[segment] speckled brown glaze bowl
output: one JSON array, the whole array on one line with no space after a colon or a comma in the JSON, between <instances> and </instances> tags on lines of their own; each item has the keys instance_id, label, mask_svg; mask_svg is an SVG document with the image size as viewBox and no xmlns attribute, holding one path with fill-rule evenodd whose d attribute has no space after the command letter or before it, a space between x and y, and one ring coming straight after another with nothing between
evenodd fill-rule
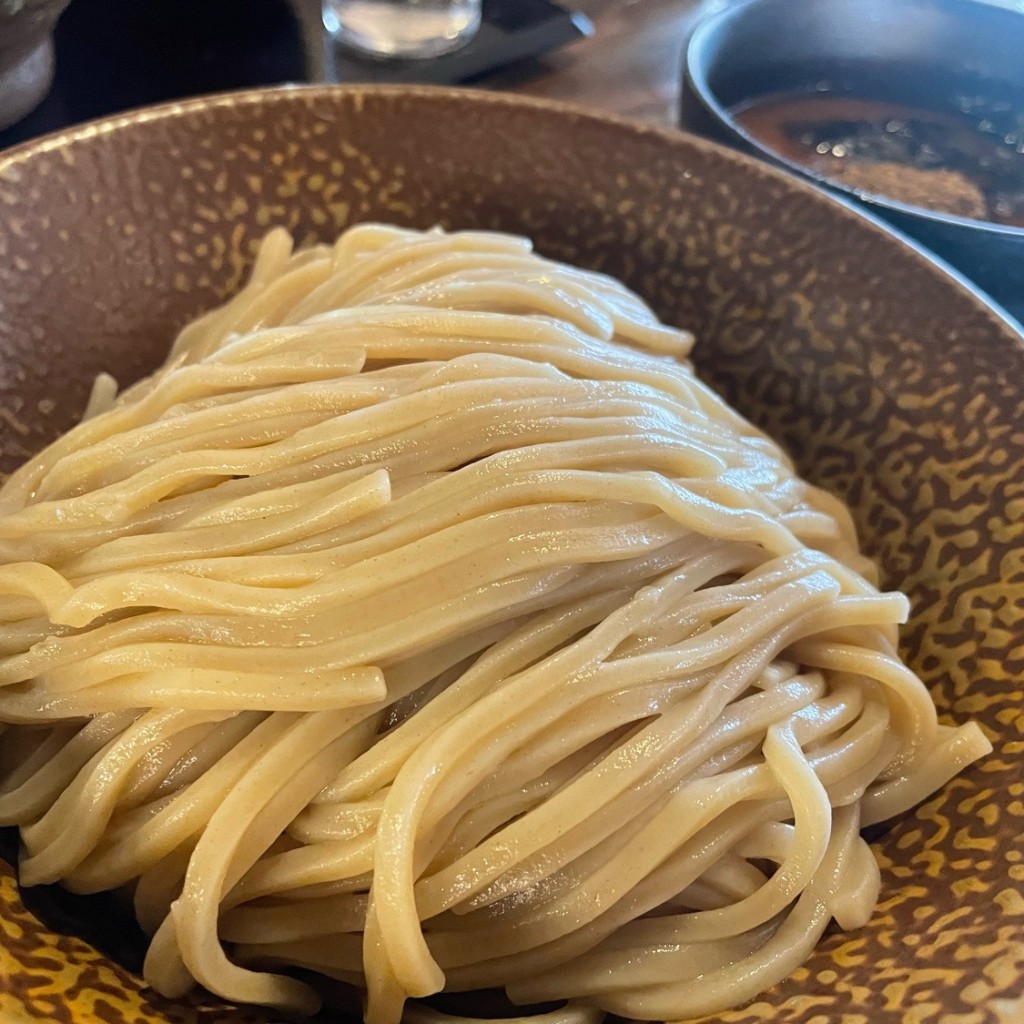
<instances>
[{"instance_id":1,"label":"speckled brown glaze bowl","mask_svg":"<svg viewBox=\"0 0 1024 1024\"><path fill-rule=\"evenodd\" d=\"M882 903L865 929L827 935L808 964L755 1003L719 1018L737 1024L1014 1024L1024 1019L1024 343L1004 319L927 258L854 211L775 170L692 138L540 103L478 93L354 88L253 93L170 106L103 122L0 155L0 424L3 466L9 468L74 422L95 372L109 369L123 382L157 365L179 325L239 287L261 233L284 223L303 241L329 238L356 220L380 219L418 226L488 227L530 234L542 252L614 273L645 295L663 317L699 333L699 369L750 417L791 448L804 474L845 497L888 585L907 589L914 607L903 650L947 717L979 719L994 742L994 753L876 839L883 878ZM43 927L21 903L11 868L0 873L0 1021L220 1024L264 1019L202 998L180 1005L155 997L129 970L63 931L85 931L105 948L118 943L101 904L43 906L59 930Z\"/></svg>"}]
</instances>

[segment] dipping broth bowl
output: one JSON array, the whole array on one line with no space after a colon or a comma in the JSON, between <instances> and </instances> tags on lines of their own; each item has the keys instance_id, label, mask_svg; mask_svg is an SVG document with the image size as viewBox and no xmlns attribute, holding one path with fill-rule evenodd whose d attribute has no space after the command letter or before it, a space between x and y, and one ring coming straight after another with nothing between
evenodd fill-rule
<instances>
[{"instance_id":1,"label":"dipping broth bowl","mask_svg":"<svg viewBox=\"0 0 1024 1024\"><path fill-rule=\"evenodd\" d=\"M1006 118L1010 126L995 141L1020 147L1011 156L1021 169L1020 190L1024 192L1024 15L972 0L748 0L713 14L696 28L687 46L681 118L687 128L782 166L830 190L854 199L964 272L1019 320L1024 320L1024 224L995 223L919 206L844 182L781 153L742 125L736 115L771 96L810 96L823 93L872 101L887 101L898 107L973 116L991 134L987 111Z\"/></svg>"}]
</instances>

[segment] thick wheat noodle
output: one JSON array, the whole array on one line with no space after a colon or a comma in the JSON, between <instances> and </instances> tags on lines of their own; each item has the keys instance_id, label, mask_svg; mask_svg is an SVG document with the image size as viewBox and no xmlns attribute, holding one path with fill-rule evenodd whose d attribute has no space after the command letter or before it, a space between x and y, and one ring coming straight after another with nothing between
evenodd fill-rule
<instances>
[{"instance_id":1,"label":"thick wheat noodle","mask_svg":"<svg viewBox=\"0 0 1024 1024\"><path fill-rule=\"evenodd\" d=\"M712 1013L747 1001L801 964L831 918L847 929L864 925L878 896L879 870L858 828L907 809L990 748L977 726L940 727L926 689L894 652L907 601L878 591L843 504L799 479L784 454L692 374L689 333L660 324L639 298L609 277L540 259L525 239L483 232L417 232L370 224L297 254L281 229L263 239L249 283L232 300L183 329L160 370L119 394L109 374L98 378L85 420L13 474L0 494L0 822L21 826L23 884L59 881L79 893L133 886L135 914L151 939L145 976L164 995L181 996L198 982L224 998L308 1014L321 1002L314 986L287 973L300 966L365 990L369 1024L411 1024L442 1024L449 1017L414 1001L440 991L503 987L515 1003L565 1002L562 1009L512 1020L537 1024L595 1024L604 1011L652 1021Z\"/></svg>"}]
</instances>

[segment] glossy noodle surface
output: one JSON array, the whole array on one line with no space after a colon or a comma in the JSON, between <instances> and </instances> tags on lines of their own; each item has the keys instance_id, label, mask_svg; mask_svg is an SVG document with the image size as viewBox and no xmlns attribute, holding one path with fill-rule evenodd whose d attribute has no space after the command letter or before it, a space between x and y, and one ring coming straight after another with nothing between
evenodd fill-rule
<instances>
[{"instance_id":1,"label":"glossy noodle surface","mask_svg":"<svg viewBox=\"0 0 1024 1024\"><path fill-rule=\"evenodd\" d=\"M858 829L905 811L989 748L976 726L940 726L926 689L896 656L896 629L908 613L902 595L879 593L842 504L796 477L786 454L696 379L687 361L693 337L659 323L640 299L612 279L538 258L524 239L489 233L420 233L371 224L298 254L283 231L268 234L249 283L233 300L184 329L160 371L118 395L113 380L98 380L85 421L20 469L0 491L0 822L21 826L23 885L58 881L78 893L123 888L150 940L145 976L165 996L201 985L228 999L310 1014L320 996L288 971L299 966L364 989L370 1024L397 1024L406 1002L438 992L504 988L515 1003L567 1002L545 1020L585 1024L605 1013L670 1022L742 1004L787 975L806 958L829 922L856 929L876 904L879 870ZM410 1019L429 1024L438 1014L410 1003Z\"/></svg>"}]
</instances>

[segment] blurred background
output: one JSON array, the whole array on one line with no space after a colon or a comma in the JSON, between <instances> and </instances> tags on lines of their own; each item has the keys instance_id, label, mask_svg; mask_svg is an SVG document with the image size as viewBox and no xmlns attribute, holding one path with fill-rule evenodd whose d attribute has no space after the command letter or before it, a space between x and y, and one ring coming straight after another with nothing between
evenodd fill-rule
<instances>
[{"instance_id":1,"label":"blurred background","mask_svg":"<svg viewBox=\"0 0 1024 1024\"><path fill-rule=\"evenodd\" d=\"M0 134L2 147L66 125L146 104L251 86L305 82L418 81L508 89L593 104L665 124L674 122L678 101L680 54L686 36L705 6L693 0L579 0L560 6L547 0L483 0L483 26L459 51L436 60L383 62L343 48L325 29L319 0L73 0L58 20L53 36L56 74L53 87L35 110Z\"/></svg>"},{"instance_id":2,"label":"blurred background","mask_svg":"<svg viewBox=\"0 0 1024 1024\"><path fill-rule=\"evenodd\" d=\"M755 155L869 210L956 266L1018 318L1024 318L1024 0L463 0L23 0L0 0L0 149L81 122L150 104L234 89L290 83L421 82L502 90L561 100L667 127L681 126Z\"/></svg>"}]
</instances>

